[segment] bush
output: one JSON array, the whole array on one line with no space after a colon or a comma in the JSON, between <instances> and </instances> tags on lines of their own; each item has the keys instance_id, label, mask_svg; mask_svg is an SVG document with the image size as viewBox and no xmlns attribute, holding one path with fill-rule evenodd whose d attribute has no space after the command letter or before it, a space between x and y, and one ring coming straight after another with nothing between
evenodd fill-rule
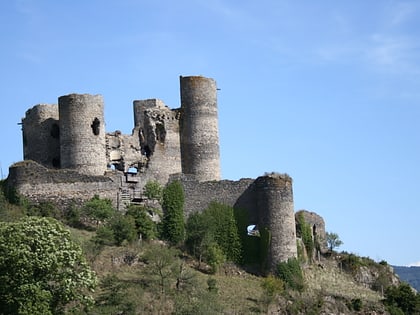
<instances>
[{"instance_id":1,"label":"bush","mask_svg":"<svg viewBox=\"0 0 420 315\"><path fill-rule=\"evenodd\" d=\"M82 208L82 213L88 217L96 221L98 227L99 223L103 222L107 220L112 217L115 212L115 210L112 205L111 199L102 199L98 196L96 194L93 198L85 203Z\"/></svg>"},{"instance_id":2,"label":"bush","mask_svg":"<svg viewBox=\"0 0 420 315\"><path fill-rule=\"evenodd\" d=\"M144 189L144 194L147 198L152 199L158 200L160 202L162 201L163 193L163 188L158 181L148 181L145 186Z\"/></svg>"},{"instance_id":3,"label":"bush","mask_svg":"<svg viewBox=\"0 0 420 315\"><path fill-rule=\"evenodd\" d=\"M112 230L115 243L117 246L121 246L124 241L131 242L135 240L137 235L135 225L134 219L130 216L125 216L120 214L116 214L109 223L109 228Z\"/></svg>"},{"instance_id":4,"label":"bush","mask_svg":"<svg viewBox=\"0 0 420 315\"><path fill-rule=\"evenodd\" d=\"M148 240L154 239L157 235L157 226L155 222L154 223L149 214L149 210L145 207L141 206L135 206L133 205L128 208L126 215L131 216L134 220L137 233L141 238L141 239Z\"/></svg>"},{"instance_id":5,"label":"bush","mask_svg":"<svg viewBox=\"0 0 420 315\"><path fill-rule=\"evenodd\" d=\"M232 207L213 202L202 212L193 213L187 220L187 237L186 244L190 252L201 261L202 257L208 262L212 261L213 266L217 269L216 265L221 263L225 260L236 262L240 262L241 256L241 244L234 216L234 211Z\"/></svg>"},{"instance_id":6,"label":"bush","mask_svg":"<svg viewBox=\"0 0 420 315\"><path fill-rule=\"evenodd\" d=\"M286 286L292 289L297 291L302 292L304 288L304 280L302 271L299 262L296 258L289 258L287 262L280 262L277 267L277 274L279 278L285 282Z\"/></svg>"}]
</instances>

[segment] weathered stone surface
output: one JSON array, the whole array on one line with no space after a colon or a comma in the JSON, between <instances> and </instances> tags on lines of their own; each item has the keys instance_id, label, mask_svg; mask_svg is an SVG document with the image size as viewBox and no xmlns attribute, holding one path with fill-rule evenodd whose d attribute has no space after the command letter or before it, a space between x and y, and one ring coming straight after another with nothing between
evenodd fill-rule
<instances>
[{"instance_id":1,"label":"weathered stone surface","mask_svg":"<svg viewBox=\"0 0 420 315\"><path fill-rule=\"evenodd\" d=\"M199 76L180 77L181 91L181 109L171 109L158 99L137 100L133 102L134 116L134 127L131 135L122 134L119 130L105 134L104 108L102 95L72 94L60 97L57 105L38 105L27 111L22 123L23 127L25 161L11 165L7 184L34 202L51 201L64 209L72 203L80 204L96 195L111 199L116 207L123 211L128 203L146 203L143 190L147 182L152 180L164 185L173 180L181 180L185 193L185 216L195 211L201 211L214 201L246 210L251 224L255 224L270 231L271 239L268 251L268 269L273 271L277 263L297 255L296 243L295 220L293 209L292 179L288 175L267 174L256 179L242 179L238 181L220 180L220 169L216 82L212 79ZM316 224L317 232L325 231L325 227Z\"/></svg>"}]
</instances>

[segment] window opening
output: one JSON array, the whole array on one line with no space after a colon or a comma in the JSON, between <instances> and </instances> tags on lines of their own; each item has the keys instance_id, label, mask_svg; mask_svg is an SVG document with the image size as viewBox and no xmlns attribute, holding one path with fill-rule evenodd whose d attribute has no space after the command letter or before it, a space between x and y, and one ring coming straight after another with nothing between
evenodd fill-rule
<instances>
[{"instance_id":1,"label":"window opening","mask_svg":"<svg viewBox=\"0 0 420 315\"><path fill-rule=\"evenodd\" d=\"M100 122L98 118L95 118L92 123L91 127L94 135L98 136L100 133Z\"/></svg>"}]
</instances>

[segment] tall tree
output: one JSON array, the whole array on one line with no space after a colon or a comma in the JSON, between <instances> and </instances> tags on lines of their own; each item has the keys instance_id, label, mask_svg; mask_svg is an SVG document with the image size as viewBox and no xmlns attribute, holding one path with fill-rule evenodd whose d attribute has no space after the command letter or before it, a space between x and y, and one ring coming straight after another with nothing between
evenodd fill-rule
<instances>
[{"instance_id":1,"label":"tall tree","mask_svg":"<svg viewBox=\"0 0 420 315\"><path fill-rule=\"evenodd\" d=\"M173 244L178 244L184 240L185 234L184 209L184 192L181 183L178 181L174 181L169 184L164 188L163 195L163 202L162 206L164 211L163 222L163 237L167 240Z\"/></svg>"},{"instance_id":2,"label":"tall tree","mask_svg":"<svg viewBox=\"0 0 420 315\"><path fill-rule=\"evenodd\" d=\"M79 246L71 240L69 231L64 228L61 223L51 218L28 217L16 222L8 223L0 222L0 308L3 314L62 314L70 304L74 307L79 308L86 306L93 301L90 293L96 285L96 277L87 264Z\"/></svg>"}]
</instances>

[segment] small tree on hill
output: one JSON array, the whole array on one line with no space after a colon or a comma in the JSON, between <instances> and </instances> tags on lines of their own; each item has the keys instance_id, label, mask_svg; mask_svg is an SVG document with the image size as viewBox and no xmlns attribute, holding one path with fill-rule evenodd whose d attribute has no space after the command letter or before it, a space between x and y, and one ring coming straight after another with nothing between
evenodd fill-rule
<instances>
[{"instance_id":1,"label":"small tree on hill","mask_svg":"<svg viewBox=\"0 0 420 315\"><path fill-rule=\"evenodd\" d=\"M337 233L327 232L326 235L326 239L328 246L329 250L332 251L336 248L340 247L343 243L340 239Z\"/></svg>"},{"instance_id":2,"label":"small tree on hill","mask_svg":"<svg viewBox=\"0 0 420 315\"><path fill-rule=\"evenodd\" d=\"M166 186L163 191L163 203L162 205L164 212L162 224L163 231L162 229L163 238L167 240L173 244L178 244L184 240L185 234L184 209L184 192L181 183L178 181L174 181Z\"/></svg>"}]
</instances>

